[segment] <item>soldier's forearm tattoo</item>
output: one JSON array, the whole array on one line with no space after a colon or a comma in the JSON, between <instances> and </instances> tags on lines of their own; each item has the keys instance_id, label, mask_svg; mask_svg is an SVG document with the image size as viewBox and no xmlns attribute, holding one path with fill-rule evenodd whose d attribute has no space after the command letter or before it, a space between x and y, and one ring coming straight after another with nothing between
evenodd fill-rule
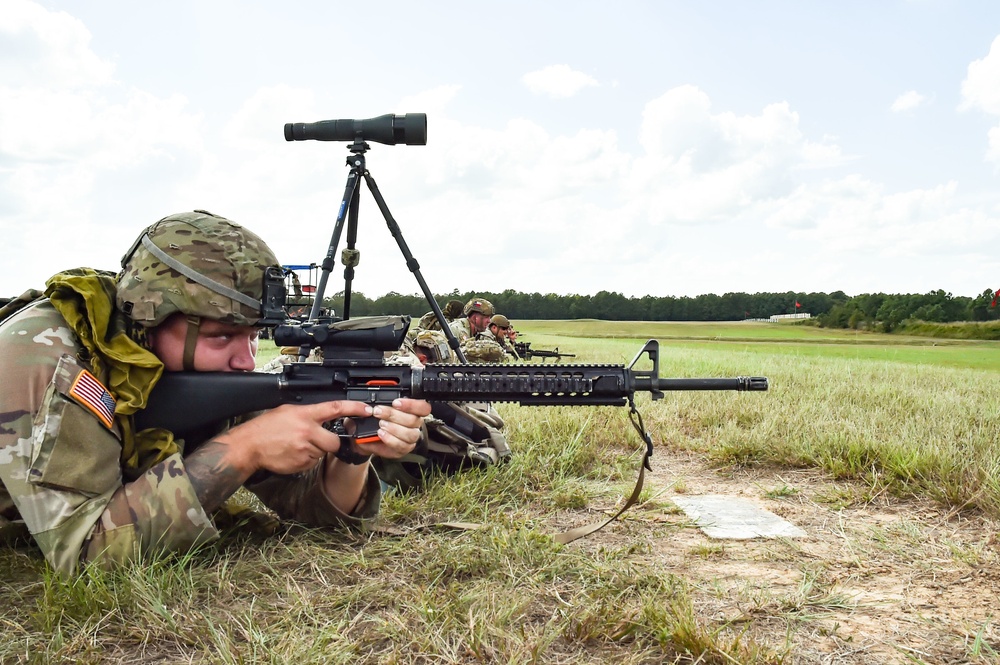
<instances>
[{"instance_id":1,"label":"soldier's forearm tattoo","mask_svg":"<svg viewBox=\"0 0 1000 665\"><path fill-rule=\"evenodd\" d=\"M228 448L225 444L209 441L200 447L184 460L187 473L198 498L206 512L211 512L220 507L224 501L239 489L247 478L246 474L224 460Z\"/></svg>"}]
</instances>

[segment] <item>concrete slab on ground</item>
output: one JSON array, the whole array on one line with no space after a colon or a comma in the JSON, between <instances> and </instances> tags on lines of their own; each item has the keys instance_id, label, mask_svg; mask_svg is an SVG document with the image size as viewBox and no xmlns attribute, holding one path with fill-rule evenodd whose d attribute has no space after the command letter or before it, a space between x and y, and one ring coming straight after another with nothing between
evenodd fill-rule
<instances>
[{"instance_id":1,"label":"concrete slab on ground","mask_svg":"<svg viewBox=\"0 0 1000 665\"><path fill-rule=\"evenodd\" d=\"M704 495L700 496L676 496L671 498L697 526L709 537L719 539L786 538L799 538L807 536L806 532L748 499L721 495Z\"/></svg>"}]
</instances>

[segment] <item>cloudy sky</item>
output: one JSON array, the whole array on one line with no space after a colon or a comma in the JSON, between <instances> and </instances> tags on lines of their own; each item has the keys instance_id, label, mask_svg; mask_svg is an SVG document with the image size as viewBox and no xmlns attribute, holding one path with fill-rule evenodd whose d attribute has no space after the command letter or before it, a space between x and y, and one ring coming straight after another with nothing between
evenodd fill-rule
<instances>
[{"instance_id":1,"label":"cloudy sky","mask_svg":"<svg viewBox=\"0 0 1000 665\"><path fill-rule=\"evenodd\" d=\"M141 228L172 212L204 208L239 222L266 238L284 263L317 263L327 254L347 177L347 142L284 141L284 123L426 112L429 136L425 146L370 144L368 167L432 291L473 290L692 296L704 293L790 291L922 293L939 289L970 297L1000 286L1000 7L996 0L678 1L342 2L335 0L177 0L167 3L0 0L0 295L15 295L62 269L82 265L113 270ZM352 288L371 296L420 291L367 188L362 187L357 244L362 256ZM331 293L344 285L339 264L331 277Z\"/></svg>"}]
</instances>

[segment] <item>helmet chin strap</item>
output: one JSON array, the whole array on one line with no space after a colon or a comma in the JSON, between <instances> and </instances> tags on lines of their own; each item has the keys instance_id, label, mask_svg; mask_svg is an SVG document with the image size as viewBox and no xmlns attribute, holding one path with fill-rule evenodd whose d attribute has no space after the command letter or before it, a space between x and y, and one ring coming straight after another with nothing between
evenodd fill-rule
<instances>
[{"instance_id":1,"label":"helmet chin strap","mask_svg":"<svg viewBox=\"0 0 1000 665\"><path fill-rule=\"evenodd\" d=\"M192 315L186 316L188 324L183 355L183 369L186 371L195 371L194 360L200 327L201 317Z\"/></svg>"}]
</instances>

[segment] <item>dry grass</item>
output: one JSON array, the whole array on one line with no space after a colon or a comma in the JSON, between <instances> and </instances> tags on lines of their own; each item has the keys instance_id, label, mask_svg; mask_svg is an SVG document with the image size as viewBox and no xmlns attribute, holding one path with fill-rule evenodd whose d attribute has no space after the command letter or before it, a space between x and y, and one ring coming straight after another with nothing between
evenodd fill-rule
<instances>
[{"instance_id":1,"label":"dry grass","mask_svg":"<svg viewBox=\"0 0 1000 665\"><path fill-rule=\"evenodd\" d=\"M385 663L769 663L1000 662L995 614L1000 588L1000 547L997 543L1000 374L843 358L797 358L748 348L740 352L664 347L662 373L676 376L762 374L772 378L769 394L676 393L659 403L637 400L658 447L643 502L606 529L568 546L557 546L547 534L594 521L614 509L633 482L639 444L622 408L528 409L503 405L516 455L507 466L437 478L419 495L387 497L383 522L393 533L354 534L293 529L264 541L239 529L204 551L106 571L90 569L74 580L58 579L26 548L2 550L0 662ZM710 541L668 500L674 492L750 496L811 534L804 540ZM550 339L585 361L630 361L638 345L610 339L568 343ZM435 526L446 521L479 522L479 530L457 531Z\"/></svg>"}]
</instances>

